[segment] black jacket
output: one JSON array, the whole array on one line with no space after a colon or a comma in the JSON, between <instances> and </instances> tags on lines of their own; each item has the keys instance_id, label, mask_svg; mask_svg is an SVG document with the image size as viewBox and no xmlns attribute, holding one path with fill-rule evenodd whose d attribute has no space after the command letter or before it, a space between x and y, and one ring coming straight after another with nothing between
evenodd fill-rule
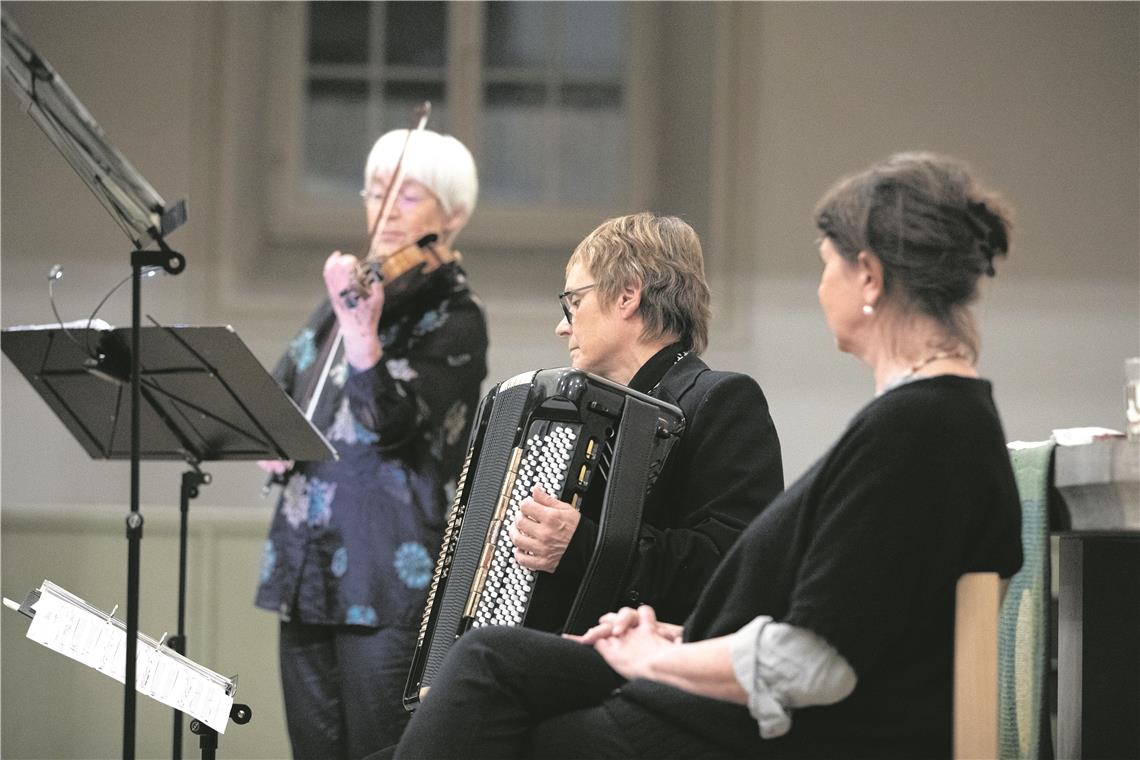
<instances>
[{"instance_id":1,"label":"black jacket","mask_svg":"<svg viewBox=\"0 0 1140 760\"><path fill-rule=\"evenodd\" d=\"M639 545L631 568L620 581L619 605L653 605L660 620L681 623L687 617L710 575L742 530L784 488L779 440L763 393L754 379L744 374L711 370L697 355L689 353L668 369L651 395L681 407L686 419L685 433L670 453L662 473L646 501ZM597 539L596 515L587 508L556 572L560 585L578 586Z\"/></svg>"}]
</instances>

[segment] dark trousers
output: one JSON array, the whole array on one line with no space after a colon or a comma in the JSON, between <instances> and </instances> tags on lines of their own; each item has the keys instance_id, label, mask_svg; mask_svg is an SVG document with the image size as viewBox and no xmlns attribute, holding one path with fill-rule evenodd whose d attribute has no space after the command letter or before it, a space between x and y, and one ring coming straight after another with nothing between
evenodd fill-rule
<instances>
[{"instance_id":1,"label":"dark trousers","mask_svg":"<svg viewBox=\"0 0 1140 760\"><path fill-rule=\"evenodd\" d=\"M359 758L397 742L409 716L402 706L402 697L415 644L415 630L399 628L368 629L352 626L332 626L287 622L280 625L280 665L287 724L294 757L298 760Z\"/></svg>"},{"instance_id":2,"label":"dark trousers","mask_svg":"<svg viewBox=\"0 0 1140 760\"><path fill-rule=\"evenodd\" d=\"M452 647L428 693L414 715L395 753L397 760L447 758L574 758L703 757L718 754L703 741L614 693L624 682L591 647L525 628L489 627L468 632Z\"/></svg>"}]
</instances>

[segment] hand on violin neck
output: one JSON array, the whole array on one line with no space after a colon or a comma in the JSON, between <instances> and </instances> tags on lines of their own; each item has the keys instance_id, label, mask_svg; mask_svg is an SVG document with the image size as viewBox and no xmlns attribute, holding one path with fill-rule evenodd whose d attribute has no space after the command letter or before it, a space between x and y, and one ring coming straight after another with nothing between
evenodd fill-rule
<instances>
[{"instance_id":1,"label":"hand on violin neck","mask_svg":"<svg viewBox=\"0 0 1140 760\"><path fill-rule=\"evenodd\" d=\"M370 282L360 296L358 260L355 256L342 254L337 250L326 260L323 274L327 290L343 337L346 360L356 369L364 370L371 367L381 358L382 350L377 331L385 300L383 285L378 281Z\"/></svg>"}]
</instances>

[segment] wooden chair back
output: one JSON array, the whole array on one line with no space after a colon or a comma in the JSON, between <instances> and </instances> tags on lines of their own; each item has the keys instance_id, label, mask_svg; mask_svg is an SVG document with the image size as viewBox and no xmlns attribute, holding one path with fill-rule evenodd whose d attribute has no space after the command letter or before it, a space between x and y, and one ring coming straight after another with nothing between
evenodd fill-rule
<instances>
[{"instance_id":1,"label":"wooden chair back","mask_svg":"<svg viewBox=\"0 0 1140 760\"><path fill-rule=\"evenodd\" d=\"M964 574L957 583L955 621L953 709L953 755L956 760L996 760L998 756L998 663L999 619L1004 583L996 572Z\"/></svg>"}]
</instances>

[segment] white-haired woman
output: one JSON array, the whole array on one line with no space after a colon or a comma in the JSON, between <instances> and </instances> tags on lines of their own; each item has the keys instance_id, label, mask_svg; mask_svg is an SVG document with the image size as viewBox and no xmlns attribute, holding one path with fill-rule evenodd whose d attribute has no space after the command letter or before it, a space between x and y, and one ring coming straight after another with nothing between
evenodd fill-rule
<instances>
[{"instance_id":1,"label":"white-haired woman","mask_svg":"<svg viewBox=\"0 0 1140 760\"><path fill-rule=\"evenodd\" d=\"M256 605L280 615L280 666L290 740L295 757L355 758L396 741L406 721L402 693L441 535L448 496L458 471L486 366L486 320L457 264L437 268L395 299L382 282L372 282L358 299L341 296L356 280L358 257L336 251L327 258L322 272L328 296L290 343L274 375L304 410L319 390L311 421L337 449L339 459L325 462L261 462L262 468L287 478L275 511L263 559ZM426 130L413 133L402 163L403 180L398 188L391 185L408 132L399 129L381 136L369 154L364 174L365 221L370 232L375 226L387 193L398 193L385 224L374 233L373 253L392 253L433 232L448 249L474 209L478 186L473 158L459 140Z\"/></svg>"}]
</instances>

